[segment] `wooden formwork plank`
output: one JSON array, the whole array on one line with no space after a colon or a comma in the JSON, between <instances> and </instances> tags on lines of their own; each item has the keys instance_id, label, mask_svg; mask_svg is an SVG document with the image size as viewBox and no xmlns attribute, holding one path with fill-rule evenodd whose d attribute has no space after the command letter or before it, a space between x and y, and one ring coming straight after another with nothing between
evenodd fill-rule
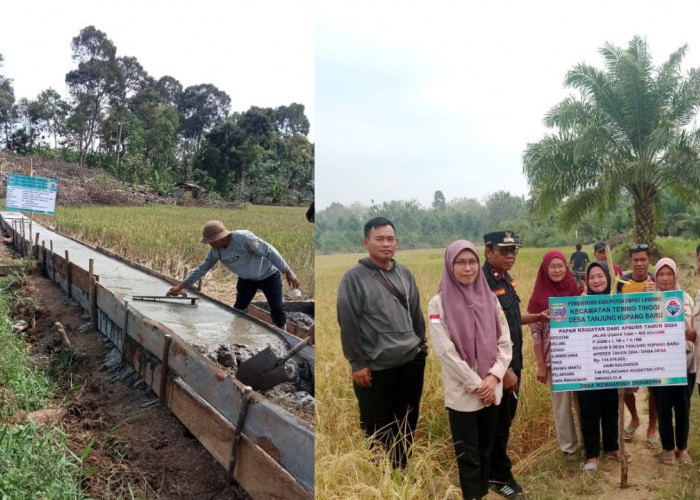
<instances>
[{"instance_id":1,"label":"wooden formwork plank","mask_svg":"<svg viewBox=\"0 0 700 500\"><path fill-rule=\"evenodd\" d=\"M313 489L314 481L314 440L313 431L304 423L257 393L253 393L251 397L256 403L249 408L244 433L278 462L308 489ZM210 404L230 422L237 422L242 400L242 386L238 381L229 376L215 364L177 336L173 335L169 357L169 368L181 377L185 383Z\"/></svg>"},{"instance_id":2,"label":"wooden formwork plank","mask_svg":"<svg viewBox=\"0 0 700 500\"><path fill-rule=\"evenodd\" d=\"M168 380L166 398L168 405L177 417L224 468L228 468L233 439L234 426L218 414L214 408L192 391L180 380ZM270 499L311 499L314 495L307 491L262 450L243 434L241 441L234 478L253 498ZM255 405L251 402L250 412Z\"/></svg>"},{"instance_id":3,"label":"wooden formwork plank","mask_svg":"<svg viewBox=\"0 0 700 500\"><path fill-rule=\"evenodd\" d=\"M123 326L125 315L125 309L126 305L124 300L117 296L108 289L98 282L96 285L97 303L98 309L108 316L110 320L121 327Z\"/></svg>"},{"instance_id":4,"label":"wooden formwork plank","mask_svg":"<svg viewBox=\"0 0 700 500\"><path fill-rule=\"evenodd\" d=\"M296 460L303 460L303 455L309 455L308 464L311 471L311 481L299 481L308 488L313 488L313 435L311 435L311 445L304 450L286 448L286 443L282 442L282 450L277 447L283 439L279 437L290 430L290 423L294 435L293 424L289 419L294 417L289 414L281 412L259 394L255 394L250 397L256 404L249 407L244 433L251 438L251 444L257 442L270 458L266 459L276 464L279 469L292 461L284 460L293 454ZM167 387L170 381L167 371L164 375L163 364L158 361L159 356L147 351L130 334L124 337L124 356L158 396L160 396L160 384L162 377L166 376L166 400L169 396ZM188 366L197 365L201 362L208 365L206 372L220 383L208 388L204 396L198 395L206 402L207 396L213 400L212 394L222 387L221 382L233 380L222 370L195 350L183 363ZM235 383L222 386L230 388L234 386L235 394L228 394L234 397L224 398L230 405L225 411L237 419L241 406L241 395ZM215 442L222 440L225 436L217 436L218 426L211 429L203 428L201 432L207 436L211 434L211 439ZM168 368L177 374L181 370L180 363L173 363L172 352L180 352L180 347L171 351ZM257 428L271 421L275 423L273 432L253 432L250 428ZM231 423L222 416L220 411L215 406L208 404L216 414L216 418L222 418L232 427ZM178 336L171 333L173 342L177 342L181 346L189 346ZM221 458L214 455L225 468L229 462L227 457ZM139 321L133 317L129 322L129 331ZM164 332L159 332L155 335L164 343ZM277 409L277 415L270 418L269 414L271 409ZM183 370L186 377L191 378L193 373ZM297 484L296 488L302 491L307 491ZM230 453L231 439L228 439L228 448ZM201 442L211 452L209 444ZM294 480L293 476L286 472L284 473ZM239 466L246 470L246 465L242 464ZM159 344L149 343L154 348ZM193 432L199 440L200 436ZM281 467L276 461L282 462ZM135 326L135 331L141 330ZM183 383L188 383L182 377ZM184 425L190 426L183 420ZM150 330L152 335L155 330ZM243 474L251 474L250 471ZM207 418L201 421L206 422Z\"/></svg>"},{"instance_id":5,"label":"wooden formwork plank","mask_svg":"<svg viewBox=\"0 0 700 500\"><path fill-rule=\"evenodd\" d=\"M90 303L89 298L89 293L87 293L81 289L75 286L74 282L71 286L71 297L79 303L83 309L90 311L89 310Z\"/></svg>"},{"instance_id":6,"label":"wooden formwork plank","mask_svg":"<svg viewBox=\"0 0 700 500\"><path fill-rule=\"evenodd\" d=\"M90 288L90 283L89 272L78 265L74 263L72 263L70 271L71 273L71 282L73 286L78 288L84 292L89 294Z\"/></svg>"},{"instance_id":7,"label":"wooden formwork plank","mask_svg":"<svg viewBox=\"0 0 700 500\"><path fill-rule=\"evenodd\" d=\"M46 260L44 264L45 272L46 276L52 281L54 276L54 266L53 255L49 249L47 249L46 254Z\"/></svg>"},{"instance_id":8,"label":"wooden formwork plank","mask_svg":"<svg viewBox=\"0 0 700 500\"><path fill-rule=\"evenodd\" d=\"M230 422L236 422L241 405L242 391L239 383L226 375L223 371L162 324L146 317L129 307L129 323L127 335L120 332L121 347L136 369L158 394L160 385L162 366L156 361L161 359L165 333L171 333L173 340L169 352L171 370L181 376L185 383L198 393L226 419ZM252 397L255 403L250 408L243 433L275 460L306 488L312 491L314 486L313 461L313 431L290 414L254 392ZM98 307L115 325L124 326L125 302L98 282L96 288ZM67 277L67 262L62 257L54 255L51 263L57 268L56 281L65 288L67 280L58 269L62 265ZM136 341L132 344L128 340L129 336ZM282 332L286 338L290 335Z\"/></svg>"},{"instance_id":9,"label":"wooden formwork plank","mask_svg":"<svg viewBox=\"0 0 700 500\"><path fill-rule=\"evenodd\" d=\"M132 338L131 339L128 335L124 337L124 345L123 358L129 361L132 365L135 371L142 377L155 393L159 395L160 383L155 383L161 379L155 373L162 374L162 370L156 370L162 366L157 358L143 348Z\"/></svg>"},{"instance_id":10,"label":"wooden formwork plank","mask_svg":"<svg viewBox=\"0 0 700 500\"><path fill-rule=\"evenodd\" d=\"M309 329L296 324L288 320L287 321L285 327L285 331L299 338L304 339L309 335ZM270 324L273 324L271 314L266 310L251 304L247 309L247 313Z\"/></svg>"},{"instance_id":11,"label":"wooden formwork plank","mask_svg":"<svg viewBox=\"0 0 700 500\"><path fill-rule=\"evenodd\" d=\"M54 267L57 275L59 275L64 278L68 277L68 263L64 258L57 254L53 254Z\"/></svg>"},{"instance_id":12,"label":"wooden formwork plank","mask_svg":"<svg viewBox=\"0 0 700 500\"><path fill-rule=\"evenodd\" d=\"M145 316L141 313L133 308L129 308L129 321L127 335L135 340L143 347L153 354L159 359L162 357L163 347L165 342L164 338L165 334L176 335L173 331L161 323Z\"/></svg>"},{"instance_id":13,"label":"wooden formwork plank","mask_svg":"<svg viewBox=\"0 0 700 500\"><path fill-rule=\"evenodd\" d=\"M115 345L119 352L123 352L124 348L124 338L123 329L111 320L108 316L98 309L98 330Z\"/></svg>"}]
</instances>

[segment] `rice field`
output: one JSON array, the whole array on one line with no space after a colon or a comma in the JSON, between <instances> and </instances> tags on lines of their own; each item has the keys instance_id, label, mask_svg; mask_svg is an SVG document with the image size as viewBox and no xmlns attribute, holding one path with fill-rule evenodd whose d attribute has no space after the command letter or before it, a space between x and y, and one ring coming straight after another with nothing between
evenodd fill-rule
<instances>
[{"instance_id":1,"label":"rice field","mask_svg":"<svg viewBox=\"0 0 700 500\"><path fill-rule=\"evenodd\" d=\"M388 460L371 452L360 428L357 404L352 388L349 365L343 356L335 311L337 287L343 273L365 254L319 255L316 260L315 279L319 292L316 307L317 362L316 411L316 499L375 498L419 499L428 498L461 498L453 447L443 397L439 363L432 353L428 356L421 410L412 460L405 474L393 473ZM524 368L517 415L512 427L509 449L516 477L528 488L531 498L602 498L620 476L595 481L580 472L581 456L565 457L560 454L554 431L548 387L536 381L534 356L529 328L523 327ZM421 301L424 312L431 297L436 293L442 269L443 249L398 251L396 258L412 270L422 294ZM650 497L643 492L626 490L634 498L689 498L700 492L700 478L694 465L694 475L689 476L690 469L664 470L665 475L653 474L655 493ZM521 299L521 311L526 309L542 256L548 249L523 248L511 273ZM682 271L682 284L693 297L699 283L690 270L694 257L694 244L687 242L674 249L675 258L686 261ZM700 454L700 425L693 427L700 415L695 401L691 420L690 453L694 456ZM575 250L571 248L560 249L568 256Z\"/></svg>"},{"instance_id":2,"label":"rice field","mask_svg":"<svg viewBox=\"0 0 700 500\"><path fill-rule=\"evenodd\" d=\"M277 207L248 205L244 210L173 206L169 205L154 205L140 207L57 207L55 217L35 216L35 220L43 225L93 245L105 248L167 275L182 279L186 270L193 271L206 256L209 246L199 242L204 223L213 219L221 220L229 230L247 229L274 246L288 263L300 279L303 298L314 297L313 264L313 226L305 218L306 207ZM221 265L217 265L205 281L203 291L232 304L235 297L235 277ZM285 284L285 293L289 292Z\"/></svg>"}]
</instances>

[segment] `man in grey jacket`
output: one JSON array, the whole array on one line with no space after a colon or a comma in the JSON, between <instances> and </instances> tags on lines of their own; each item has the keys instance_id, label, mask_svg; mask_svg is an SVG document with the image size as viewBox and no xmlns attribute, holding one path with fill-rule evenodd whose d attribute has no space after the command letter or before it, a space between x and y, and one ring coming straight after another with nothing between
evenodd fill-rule
<instances>
[{"instance_id":1,"label":"man in grey jacket","mask_svg":"<svg viewBox=\"0 0 700 500\"><path fill-rule=\"evenodd\" d=\"M236 288L237 293L234 308L244 310L248 307L258 289L262 290L268 302L273 323L284 330L286 322L286 316L282 292L282 285L280 273L284 273L291 288L298 288L300 283L297 277L290 267L275 248L249 231L244 230L228 231L221 221L211 220L204 225L201 242L209 244L211 248L205 260L179 284L169 289L168 295L175 295L181 292L186 286L190 286L203 276L219 261L238 277Z\"/></svg>"},{"instance_id":2,"label":"man in grey jacket","mask_svg":"<svg viewBox=\"0 0 700 500\"><path fill-rule=\"evenodd\" d=\"M382 216L367 221L364 230L363 244L370 254L345 273L340 282L337 299L337 313L344 355L351 364L353 386L359 405L361 426L365 434L383 445L390 454L393 466L398 469L405 469L418 418L427 350L424 319L420 306L419 293L413 276L407 268L393 260L399 242L392 222Z\"/></svg>"}]
</instances>

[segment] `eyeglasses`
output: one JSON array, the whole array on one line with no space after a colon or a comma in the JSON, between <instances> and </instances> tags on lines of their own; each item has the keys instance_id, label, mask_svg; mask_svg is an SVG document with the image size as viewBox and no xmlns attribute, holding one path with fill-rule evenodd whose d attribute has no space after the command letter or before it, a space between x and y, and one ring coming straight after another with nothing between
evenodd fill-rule
<instances>
[{"instance_id":1,"label":"eyeglasses","mask_svg":"<svg viewBox=\"0 0 700 500\"><path fill-rule=\"evenodd\" d=\"M478 267L479 263L480 262L476 259L460 259L454 261L453 265L459 267L469 266L470 267Z\"/></svg>"},{"instance_id":2,"label":"eyeglasses","mask_svg":"<svg viewBox=\"0 0 700 500\"><path fill-rule=\"evenodd\" d=\"M507 256L510 252L514 255L518 255L519 248L515 246L511 246L513 247L497 247L493 249L498 252L501 256Z\"/></svg>"},{"instance_id":3,"label":"eyeglasses","mask_svg":"<svg viewBox=\"0 0 700 500\"><path fill-rule=\"evenodd\" d=\"M634 253L639 251L648 250L649 246L647 244L641 243L642 244L638 244L630 245L630 251Z\"/></svg>"}]
</instances>

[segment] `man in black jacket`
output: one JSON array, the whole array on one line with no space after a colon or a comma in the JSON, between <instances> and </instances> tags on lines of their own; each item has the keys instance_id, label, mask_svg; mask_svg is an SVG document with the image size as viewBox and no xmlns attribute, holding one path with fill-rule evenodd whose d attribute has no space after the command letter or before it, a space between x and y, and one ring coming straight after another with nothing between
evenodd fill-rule
<instances>
[{"instance_id":1,"label":"man in black jacket","mask_svg":"<svg viewBox=\"0 0 700 500\"><path fill-rule=\"evenodd\" d=\"M510 231L497 231L484 235L486 261L483 266L483 272L490 287L499 300L507 319L512 342L512 359L508 370L503 379L503 397L499 406L497 423L492 452L489 480L491 490L506 498L515 499L525 498L525 493L522 487L515 479L512 473L512 465L507 453L507 448L511 423L515 416L517 408L520 376L523 367L522 360L522 325L548 319L544 313L520 315L520 300L513 280L509 273L515 262L518 251L521 246L517 235Z\"/></svg>"}]
</instances>

